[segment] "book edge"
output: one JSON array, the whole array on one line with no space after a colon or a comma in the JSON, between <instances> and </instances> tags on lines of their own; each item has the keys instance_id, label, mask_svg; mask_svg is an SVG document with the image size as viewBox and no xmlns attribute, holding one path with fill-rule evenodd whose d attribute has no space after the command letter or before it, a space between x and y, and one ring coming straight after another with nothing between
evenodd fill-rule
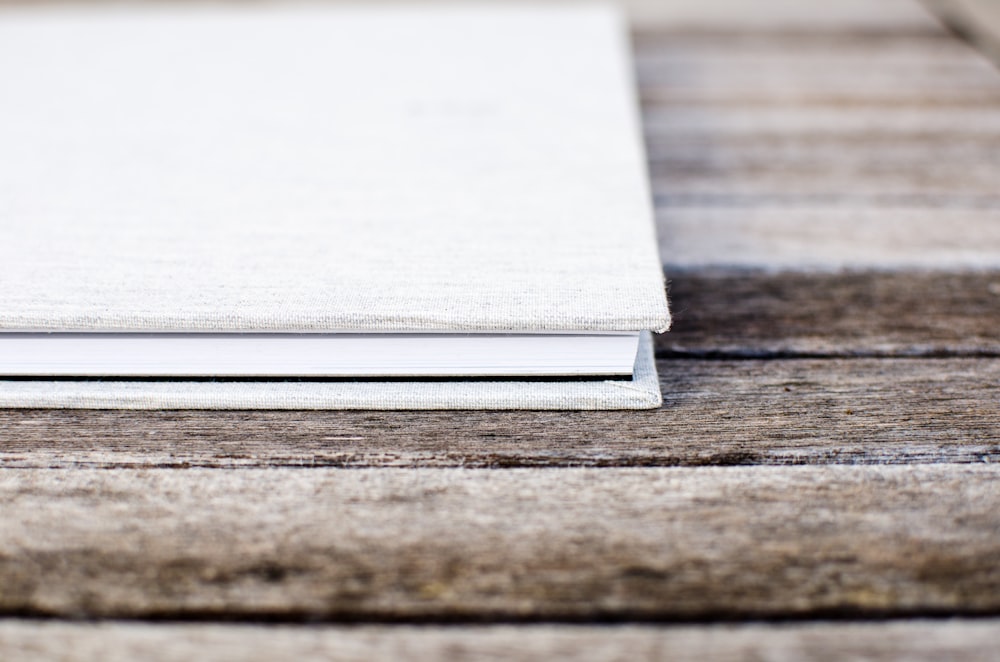
<instances>
[{"instance_id":1,"label":"book edge","mask_svg":"<svg viewBox=\"0 0 1000 662\"><path fill-rule=\"evenodd\" d=\"M505 381L380 382L372 381L328 382L209 382L159 381L137 382L115 381L22 381L0 380L0 408L166 410L188 409L203 410L577 410L623 410L656 408L662 404L651 333L642 332L632 380L598 380L582 382Z\"/></svg>"}]
</instances>

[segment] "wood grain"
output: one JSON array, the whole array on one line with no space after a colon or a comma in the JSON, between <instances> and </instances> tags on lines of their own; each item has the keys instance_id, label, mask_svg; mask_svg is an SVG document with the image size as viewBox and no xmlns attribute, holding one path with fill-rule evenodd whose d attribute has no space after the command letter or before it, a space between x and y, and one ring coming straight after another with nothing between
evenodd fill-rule
<instances>
[{"instance_id":1,"label":"wood grain","mask_svg":"<svg viewBox=\"0 0 1000 662\"><path fill-rule=\"evenodd\" d=\"M671 332L655 337L659 356L709 357L894 357L1000 356L1000 272L894 271L788 272L681 269L667 273L674 324Z\"/></svg>"},{"instance_id":2,"label":"wood grain","mask_svg":"<svg viewBox=\"0 0 1000 662\"><path fill-rule=\"evenodd\" d=\"M1000 75L988 62L952 39L938 37L906 39L792 36L688 36L649 33L636 40L636 55L654 185L661 196L745 194L795 197L878 194L888 196L920 193L946 195L994 194L998 167L995 146L1000 137L995 113L988 112L1000 102Z\"/></svg>"},{"instance_id":3,"label":"wood grain","mask_svg":"<svg viewBox=\"0 0 1000 662\"><path fill-rule=\"evenodd\" d=\"M1000 71L948 34L782 33L678 33L640 30L635 40L638 75L662 255L668 270L727 268L803 271L857 269L879 270L920 268L957 271L1000 268L1000 100Z\"/></svg>"},{"instance_id":4,"label":"wood grain","mask_svg":"<svg viewBox=\"0 0 1000 662\"><path fill-rule=\"evenodd\" d=\"M1000 613L1000 467L992 465L913 467L806 467L486 470L439 469L45 470L0 471L0 614L144 618L475 621L488 620L662 620Z\"/></svg>"},{"instance_id":5,"label":"wood grain","mask_svg":"<svg viewBox=\"0 0 1000 662\"><path fill-rule=\"evenodd\" d=\"M904 659L919 662L994 660L995 643L1000 635L1000 623L995 619L973 620L954 619L945 621L922 620L881 623L831 623L692 626L580 626L568 625L464 627L410 626L321 626L192 624L82 623L19 620L0 622L0 657L9 662L51 660L69 662L100 659L104 662L217 660L268 661L287 659L318 659L347 662L376 662L421 659L455 662L487 660L577 660L581 662L633 662L655 660L736 662L746 660L773 660L830 661L847 659L881 661Z\"/></svg>"},{"instance_id":6,"label":"wood grain","mask_svg":"<svg viewBox=\"0 0 1000 662\"><path fill-rule=\"evenodd\" d=\"M890 34L786 32L725 32L688 33L639 29L634 32L635 59L643 100L671 104L688 103L757 105L763 103L807 107L820 105L897 107L904 104L950 107L996 102L998 90L996 72L987 60L947 33Z\"/></svg>"},{"instance_id":7,"label":"wood grain","mask_svg":"<svg viewBox=\"0 0 1000 662\"><path fill-rule=\"evenodd\" d=\"M921 32L941 32L940 25L915 0L880 0L876 4L866 0L841 0L836 3L804 2L797 0L701 0L697 3L654 0L612 0L612 4L619 6L634 25L690 31L729 29L749 31L782 29L793 30L852 32L910 31ZM42 4L54 5L69 4L65 0L0 0L0 8ZM88 5L95 6L111 4L154 5L161 0L87 0ZM329 5L354 5L355 0L324 0ZM409 4L398 0L370 0L369 4ZM246 0L223 0L230 5L250 5ZM483 0L485 4L503 4L503 0ZM577 0L550 0L553 5L560 1L571 4ZM462 0L438 0L442 3L457 2Z\"/></svg>"},{"instance_id":8,"label":"wood grain","mask_svg":"<svg viewBox=\"0 0 1000 662\"><path fill-rule=\"evenodd\" d=\"M997 422L1000 418L1000 359L712 360L663 360L658 363L665 403L660 410L633 412L284 412L0 410L0 468L317 467L601 467L790 464L974 463L1000 460Z\"/></svg>"},{"instance_id":9,"label":"wood grain","mask_svg":"<svg viewBox=\"0 0 1000 662\"><path fill-rule=\"evenodd\" d=\"M1000 270L1000 207L975 211L896 209L885 211L877 209L844 209L784 208L773 203L769 205L740 207L688 207L657 210L663 231L660 237L661 252L668 274L680 271L753 270L808 272L918 270L959 272Z\"/></svg>"},{"instance_id":10,"label":"wood grain","mask_svg":"<svg viewBox=\"0 0 1000 662\"><path fill-rule=\"evenodd\" d=\"M870 33L911 31L918 32L940 32L941 28L920 3L912 0L880 0L874 3L869 0L841 0L836 3L794 0L702 0L698 2L683 2L656 0L620 0L617 4L624 9L634 26L664 28L687 32L727 29L743 32L773 31L777 29L785 31Z\"/></svg>"}]
</instances>

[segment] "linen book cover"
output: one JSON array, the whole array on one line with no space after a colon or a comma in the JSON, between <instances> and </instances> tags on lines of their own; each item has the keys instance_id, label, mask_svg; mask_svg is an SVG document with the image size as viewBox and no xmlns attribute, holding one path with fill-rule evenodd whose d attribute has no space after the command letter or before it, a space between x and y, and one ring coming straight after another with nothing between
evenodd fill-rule
<instances>
[{"instance_id":1,"label":"linen book cover","mask_svg":"<svg viewBox=\"0 0 1000 662\"><path fill-rule=\"evenodd\" d=\"M30 333L31 337L198 334L382 334L609 335L641 332L629 378L558 379L523 376L441 378L216 379L214 375L137 377L0 374L0 407L223 408L642 408L661 402L649 336L670 326L661 265L657 252L626 32L616 13L604 7L412 7L337 9L317 7L18 7L0 9L0 182L0 342Z\"/></svg>"}]
</instances>

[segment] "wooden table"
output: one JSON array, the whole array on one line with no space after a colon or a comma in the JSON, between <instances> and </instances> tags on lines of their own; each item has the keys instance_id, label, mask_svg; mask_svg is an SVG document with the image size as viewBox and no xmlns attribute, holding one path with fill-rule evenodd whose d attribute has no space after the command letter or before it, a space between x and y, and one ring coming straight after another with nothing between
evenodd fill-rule
<instances>
[{"instance_id":1,"label":"wooden table","mask_svg":"<svg viewBox=\"0 0 1000 662\"><path fill-rule=\"evenodd\" d=\"M254 412L0 411L0 659L269 659L315 655L354 660L578 657L582 659L836 659L846 656L996 659L1000 637L1000 236L1000 71L924 9L908 0L807 3L791 1L664 3L648 0L631 6L650 166L676 328L657 342L665 406L652 412ZM975 0L933 3L962 34L990 52L989 12Z\"/></svg>"}]
</instances>

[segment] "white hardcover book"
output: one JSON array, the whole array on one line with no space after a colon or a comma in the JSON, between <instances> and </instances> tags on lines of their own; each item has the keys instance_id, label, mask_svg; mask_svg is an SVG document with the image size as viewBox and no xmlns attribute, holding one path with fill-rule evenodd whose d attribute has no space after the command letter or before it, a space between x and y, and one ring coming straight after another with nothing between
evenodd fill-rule
<instances>
[{"instance_id":1,"label":"white hardcover book","mask_svg":"<svg viewBox=\"0 0 1000 662\"><path fill-rule=\"evenodd\" d=\"M666 331L669 317L655 238L626 32L616 13L604 7L457 7L331 8L306 5L289 7L7 7L0 13L0 407L273 408L624 408L656 406L660 401L648 331Z\"/></svg>"}]
</instances>

